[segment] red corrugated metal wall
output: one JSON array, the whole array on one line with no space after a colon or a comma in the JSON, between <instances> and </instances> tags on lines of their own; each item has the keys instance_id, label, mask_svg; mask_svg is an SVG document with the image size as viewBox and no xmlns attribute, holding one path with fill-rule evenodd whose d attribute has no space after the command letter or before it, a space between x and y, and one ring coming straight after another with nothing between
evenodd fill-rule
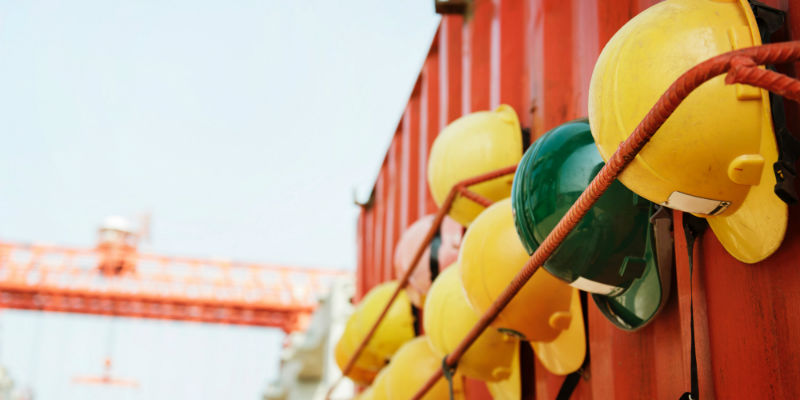
<instances>
[{"instance_id":1,"label":"red corrugated metal wall","mask_svg":"<svg viewBox=\"0 0 800 400\"><path fill-rule=\"evenodd\" d=\"M358 221L358 296L379 282L394 278L391 261L394 246L404 228L421 216L436 210L426 185L426 161L434 137L445 125L465 113L492 108L503 102L515 107L524 126L531 127L534 139L558 124L586 115L589 79L596 59L605 42L630 18L657 1L649 0L476 0L471 17L444 16L375 183L373 204L363 208ZM781 250L764 262L749 266L730 258L710 231L703 239L694 277L695 312L701 392L704 398L800 399L800 224L797 205L790 208L790 226ZM677 286L667 307L653 323L637 333L627 333L612 327L592 304L589 313L590 363L588 379L580 382L573 399L676 399L689 388L689 280L685 243L681 234L676 234ZM536 367L535 380L537 399L554 399L563 379ZM800 38L800 4L785 0L765 1L768 5L788 11L787 38ZM788 118L792 127L798 127L798 108L791 103ZM471 392L470 399L487 398L485 391ZM676 213L676 227L681 215Z\"/></svg>"}]
</instances>

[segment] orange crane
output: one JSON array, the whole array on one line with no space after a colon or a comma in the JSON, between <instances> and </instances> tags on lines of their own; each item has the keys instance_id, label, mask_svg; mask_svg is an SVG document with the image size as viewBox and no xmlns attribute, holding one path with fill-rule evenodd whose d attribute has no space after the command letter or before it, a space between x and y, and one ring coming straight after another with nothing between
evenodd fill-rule
<instances>
[{"instance_id":1,"label":"orange crane","mask_svg":"<svg viewBox=\"0 0 800 400\"><path fill-rule=\"evenodd\" d=\"M297 268L267 264L167 256L143 253L138 250L138 239L141 235L131 230L120 217L108 217L100 229L96 248L83 248L36 244L25 244L0 241L0 308L7 308L133 317L272 327L277 327L287 332L303 330L317 304L317 299L337 277L350 276L349 272L340 270Z\"/></svg>"}]
</instances>

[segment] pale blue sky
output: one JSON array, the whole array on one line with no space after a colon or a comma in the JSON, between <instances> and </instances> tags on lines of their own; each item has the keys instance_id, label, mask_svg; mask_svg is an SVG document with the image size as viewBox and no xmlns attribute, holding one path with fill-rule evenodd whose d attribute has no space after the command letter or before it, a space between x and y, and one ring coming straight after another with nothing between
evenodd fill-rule
<instances>
[{"instance_id":1,"label":"pale blue sky","mask_svg":"<svg viewBox=\"0 0 800 400\"><path fill-rule=\"evenodd\" d=\"M97 225L105 215L153 212L152 241L144 247L150 251L180 255L220 257L319 267L354 268L356 207L351 204L353 186L370 187L438 24L431 0L405 2L364 0L345 1L71 0L67 1L0 1L0 127L4 139L0 149L0 239L91 246ZM108 319L5 311L0 314L0 362L9 366L16 380L33 385L39 399L98 399L255 398L275 371L281 334L273 330L129 320L116 321L114 369L140 380L147 390L123 394L105 391L89 392L68 383L72 375L99 372L108 340Z\"/></svg>"}]
</instances>

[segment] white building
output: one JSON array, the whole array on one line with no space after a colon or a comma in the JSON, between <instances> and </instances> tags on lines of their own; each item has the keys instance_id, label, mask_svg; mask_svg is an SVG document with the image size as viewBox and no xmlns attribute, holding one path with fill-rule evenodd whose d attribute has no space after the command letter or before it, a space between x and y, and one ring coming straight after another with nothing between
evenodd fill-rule
<instances>
[{"instance_id":1,"label":"white building","mask_svg":"<svg viewBox=\"0 0 800 400\"><path fill-rule=\"evenodd\" d=\"M342 375L334 360L333 351L335 345L344 330L345 323L353 310L351 299L354 293L354 284L352 278L340 278L334 281L327 296L320 299L318 308L313 315L307 331L289 334L288 344L281 353L281 368L279 378L268 386L263 395L263 400L323 400L330 386ZM344 379L332 394L331 400L351 399L354 395L354 387L351 381Z\"/></svg>"}]
</instances>

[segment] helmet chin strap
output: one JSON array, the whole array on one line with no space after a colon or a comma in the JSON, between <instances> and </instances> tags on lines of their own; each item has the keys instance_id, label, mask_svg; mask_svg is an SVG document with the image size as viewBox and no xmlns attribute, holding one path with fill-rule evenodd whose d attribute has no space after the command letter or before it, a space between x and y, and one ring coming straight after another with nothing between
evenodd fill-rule
<instances>
[{"instance_id":1,"label":"helmet chin strap","mask_svg":"<svg viewBox=\"0 0 800 400\"><path fill-rule=\"evenodd\" d=\"M420 309L418 308L412 303L410 306L411 308L411 313L413 318L413 322L414 336L417 337L423 333L421 328L422 324L422 320L420 317Z\"/></svg>"},{"instance_id":2,"label":"helmet chin strap","mask_svg":"<svg viewBox=\"0 0 800 400\"><path fill-rule=\"evenodd\" d=\"M439 257L438 255L442 240L441 237L441 226L431 241L430 246L429 266L430 274L430 281L433 282L440 273ZM421 329L422 321L420 317L420 309L412 304L411 307L414 320L414 337L422 335Z\"/></svg>"},{"instance_id":3,"label":"helmet chin strap","mask_svg":"<svg viewBox=\"0 0 800 400\"><path fill-rule=\"evenodd\" d=\"M531 141L531 129L529 128L522 128L521 130L522 144L522 148L523 154L530 147Z\"/></svg>"},{"instance_id":4,"label":"helmet chin strap","mask_svg":"<svg viewBox=\"0 0 800 400\"><path fill-rule=\"evenodd\" d=\"M773 169L776 179L774 190L775 194L787 204L795 204L799 198L796 185L797 173L796 164L800 155L800 141L790 133L787 127L784 103L782 97L769 91L772 119L778 150L778 159L773 165ZM767 6L759 2L750 0L750 4L757 22L763 45L772 42L770 37L785 26L785 12ZM771 64L765 68L777 72L775 66Z\"/></svg>"},{"instance_id":5,"label":"helmet chin strap","mask_svg":"<svg viewBox=\"0 0 800 400\"><path fill-rule=\"evenodd\" d=\"M695 338L693 299L693 287L692 283L693 277L693 263L695 243L696 239L700 238L708 226L707 220L697 217L688 213L683 213L683 227L686 240L690 282L689 286L690 300L690 328L691 332L690 357L690 377L691 387L690 392L686 392L681 396L679 400L699 400L699 385Z\"/></svg>"},{"instance_id":6,"label":"helmet chin strap","mask_svg":"<svg viewBox=\"0 0 800 400\"><path fill-rule=\"evenodd\" d=\"M430 281L433 282L440 273L441 267L439 261L439 251L442 243L441 230L441 226L431 241L430 246L429 266L430 272Z\"/></svg>"},{"instance_id":7,"label":"helmet chin strap","mask_svg":"<svg viewBox=\"0 0 800 400\"><path fill-rule=\"evenodd\" d=\"M448 383L449 397L450 400L454 400L453 378L456 372L457 364L452 365L454 366L449 366L447 362L447 355L442 358L442 369L444 377Z\"/></svg>"},{"instance_id":8,"label":"helmet chin strap","mask_svg":"<svg viewBox=\"0 0 800 400\"><path fill-rule=\"evenodd\" d=\"M778 150L778 160L773 164L773 168L776 179L776 183L774 187L774 191L777 196L787 204L793 204L797 202L799 197L797 191L796 181L797 177L796 163L800 155L800 141L791 134L786 125L784 105L782 97L770 92L770 98L772 117ZM773 66L766 67L774 70Z\"/></svg>"},{"instance_id":9,"label":"helmet chin strap","mask_svg":"<svg viewBox=\"0 0 800 400\"><path fill-rule=\"evenodd\" d=\"M660 310L666 305L671 290L672 272L674 269L674 253L673 226L672 211L665 207L657 206L656 211L651 215L650 220L652 225L656 259L661 285L662 294L660 303L656 312Z\"/></svg>"}]
</instances>

